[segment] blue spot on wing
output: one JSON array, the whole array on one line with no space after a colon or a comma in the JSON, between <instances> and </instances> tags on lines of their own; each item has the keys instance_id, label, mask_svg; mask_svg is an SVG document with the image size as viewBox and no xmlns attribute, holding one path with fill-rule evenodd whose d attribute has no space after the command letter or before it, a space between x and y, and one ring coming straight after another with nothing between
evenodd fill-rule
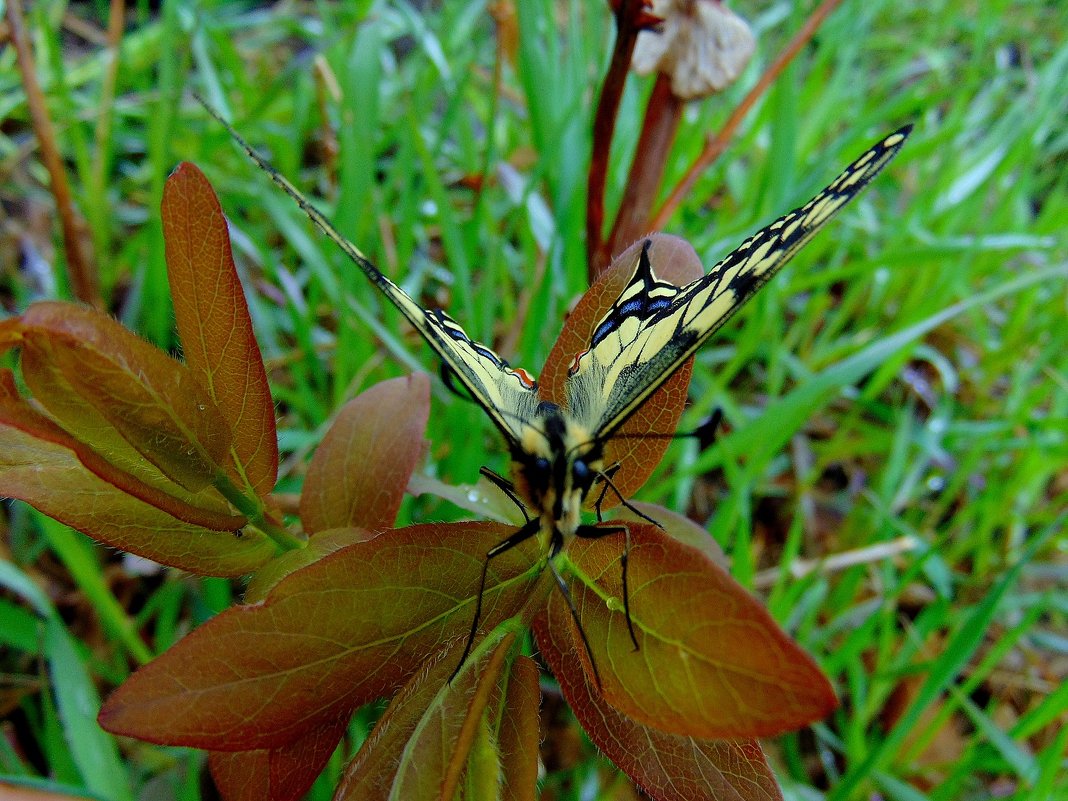
<instances>
[{"instance_id":1,"label":"blue spot on wing","mask_svg":"<svg viewBox=\"0 0 1068 801\"><path fill-rule=\"evenodd\" d=\"M614 330L616 329L616 324L614 319L608 319L603 322L595 331L591 339L591 346L595 346L598 344Z\"/></svg>"}]
</instances>

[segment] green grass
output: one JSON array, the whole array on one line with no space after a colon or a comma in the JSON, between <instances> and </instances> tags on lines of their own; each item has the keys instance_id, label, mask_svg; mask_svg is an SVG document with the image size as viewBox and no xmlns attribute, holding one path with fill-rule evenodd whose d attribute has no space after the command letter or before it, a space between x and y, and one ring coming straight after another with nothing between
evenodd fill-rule
<instances>
[{"instance_id":1,"label":"green grass","mask_svg":"<svg viewBox=\"0 0 1068 801\"><path fill-rule=\"evenodd\" d=\"M1052 3L849 2L838 10L745 123L723 159L703 177L668 229L689 239L708 266L755 228L808 197L878 136L909 120L917 129L898 162L698 357L684 428L722 405L731 432L705 454L682 441L639 497L692 512L728 550L735 576L764 595L773 613L819 660L839 690L843 708L823 724L767 744L788 798L1054 801L1068 796L1067 590L1068 424L1068 240L1068 113L1063 15ZM519 44L501 63L503 92L492 89L497 40L485 3L452 2L424 14L405 4L282 5L282 10L245 10L228 3L137 5L123 38L114 101L101 105L106 61L101 48L58 24L65 9L102 28L105 4L33 3L29 16L41 78L112 313L165 348L174 346L158 210L165 177L180 160L195 161L212 180L233 226L235 250L280 412L284 491L299 488L302 462L339 404L364 385L413 369L436 370L429 354L399 317L239 152L187 93L201 92L290 178L316 196L344 232L415 296L448 308L476 338L504 344L505 357L537 371L570 304L585 286L584 210L589 121L612 34L604 2L518 3ZM199 799L200 755L110 739L96 728L88 708L138 664L238 597L240 586L163 571L140 577L121 558L17 505L5 504L0 607L5 730L17 732L18 748L0 737L0 776L38 778L46 785L124 799L158 786L175 799ZM2 296L9 313L52 293L20 270L15 230L24 229L62 287L64 258L51 203L10 48L0 51L0 159L6 212ZM805 17L808 4L735 4L758 28L758 53L739 85L689 111L668 170L671 183ZM429 470L453 483L473 482L480 464L506 468L500 443L479 410L439 390L434 396ZM556 798L603 797L618 783L592 748L550 744L566 766L548 780ZM607 199L618 201L648 84L634 79L624 99ZM459 510L422 497L407 506L413 519L457 517ZM338 757L311 797L327 798L344 760ZM316 57L324 59L343 99L316 77ZM831 568L819 560L852 551L858 562ZM900 545L891 557L860 549ZM460 182L481 175L481 195Z\"/></svg>"}]
</instances>

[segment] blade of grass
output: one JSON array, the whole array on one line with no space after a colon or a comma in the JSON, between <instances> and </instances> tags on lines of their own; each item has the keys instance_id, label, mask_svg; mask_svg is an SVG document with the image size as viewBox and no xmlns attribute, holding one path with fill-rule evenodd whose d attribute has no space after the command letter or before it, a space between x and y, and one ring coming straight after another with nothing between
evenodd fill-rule
<instances>
[{"instance_id":1,"label":"blade of grass","mask_svg":"<svg viewBox=\"0 0 1068 801\"><path fill-rule=\"evenodd\" d=\"M863 760L849 769L828 795L828 801L844 801L888 759L914 728L924 710L946 690L974 655L1000 608L1003 598L1016 583L1022 569L1056 530L1053 526L1034 535L1021 555L984 597L961 621L955 632L948 639L942 655L932 663L925 679L908 709L902 714L893 730L879 743L874 746Z\"/></svg>"},{"instance_id":2,"label":"blade of grass","mask_svg":"<svg viewBox=\"0 0 1068 801\"><path fill-rule=\"evenodd\" d=\"M117 801L133 801L133 795L114 739L102 731L96 723L101 701L86 665L87 658L79 649L46 595L24 574L13 565L0 560L0 585L29 602L44 623L43 654L46 658L56 705L57 722L61 727L63 742L87 789L103 797Z\"/></svg>"}]
</instances>

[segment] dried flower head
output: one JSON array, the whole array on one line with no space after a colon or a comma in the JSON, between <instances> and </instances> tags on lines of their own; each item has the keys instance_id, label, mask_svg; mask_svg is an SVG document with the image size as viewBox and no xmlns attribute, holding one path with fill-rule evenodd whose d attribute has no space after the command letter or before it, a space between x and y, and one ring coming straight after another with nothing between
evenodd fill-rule
<instances>
[{"instance_id":1,"label":"dried flower head","mask_svg":"<svg viewBox=\"0 0 1068 801\"><path fill-rule=\"evenodd\" d=\"M672 92L678 97L687 100L703 97L722 90L738 77L754 51L755 43L752 33L746 22L717 0L657 0L653 5L653 12L664 19L660 31L644 31L638 36L631 66L640 74L647 74L655 70L670 76Z\"/></svg>"}]
</instances>

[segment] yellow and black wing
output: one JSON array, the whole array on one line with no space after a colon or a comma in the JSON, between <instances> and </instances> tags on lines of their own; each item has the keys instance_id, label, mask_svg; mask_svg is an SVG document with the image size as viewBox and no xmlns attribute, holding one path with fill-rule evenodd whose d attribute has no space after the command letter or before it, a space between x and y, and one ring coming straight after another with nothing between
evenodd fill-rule
<instances>
[{"instance_id":1,"label":"yellow and black wing","mask_svg":"<svg viewBox=\"0 0 1068 801\"><path fill-rule=\"evenodd\" d=\"M912 129L907 125L874 145L813 199L754 234L703 277L681 288L658 279L648 256L648 243L640 253L627 286L596 327L588 349L576 358L567 381L568 410L595 438L607 438L676 370L744 304L895 156Z\"/></svg>"},{"instance_id":2,"label":"yellow and black wing","mask_svg":"<svg viewBox=\"0 0 1068 801\"><path fill-rule=\"evenodd\" d=\"M440 309L425 310L403 290L377 269L354 244L341 235L325 216L295 187L250 146L213 108L201 100L206 109L223 125L257 165L261 167L282 190L291 197L321 231L338 245L425 339L447 368L486 412L514 449L518 446L524 424L533 419L538 402L536 382L525 370L513 368L490 348L470 338L458 323Z\"/></svg>"}]
</instances>

